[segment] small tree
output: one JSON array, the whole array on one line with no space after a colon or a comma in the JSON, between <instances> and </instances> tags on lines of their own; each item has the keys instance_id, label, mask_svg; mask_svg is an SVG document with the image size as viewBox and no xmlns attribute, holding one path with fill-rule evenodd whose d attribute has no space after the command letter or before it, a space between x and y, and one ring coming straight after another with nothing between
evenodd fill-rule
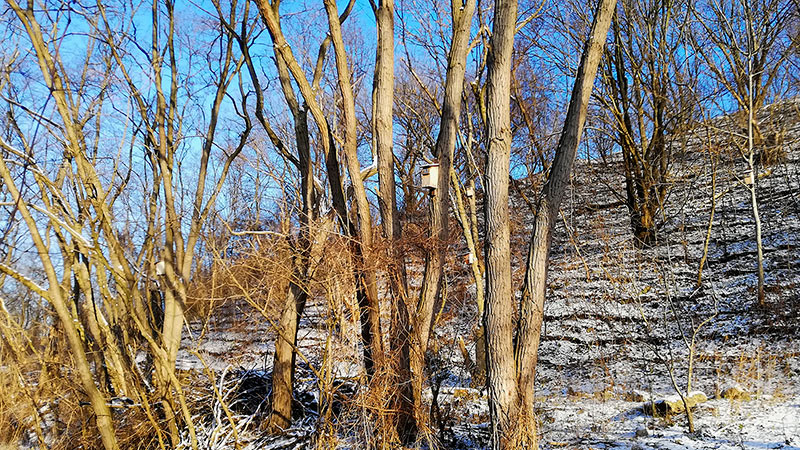
<instances>
[{"instance_id":1,"label":"small tree","mask_svg":"<svg viewBox=\"0 0 800 450\"><path fill-rule=\"evenodd\" d=\"M792 16L792 6L787 2L768 0L753 2L732 0L708 5L695 5L692 11L697 20L698 29L692 36L693 48L697 51L714 80L722 87L745 117L744 133L732 132L734 137L741 140L735 143L748 168L744 179L750 198L757 252L756 270L758 275L757 296L758 302L763 305L765 300L765 281L761 223L758 201L758 161L756 150L762 139L756 112L763 106L785 72L784 63L792 53L794 46L787 34L787 24Z\"/></svg>"}]
</instances>

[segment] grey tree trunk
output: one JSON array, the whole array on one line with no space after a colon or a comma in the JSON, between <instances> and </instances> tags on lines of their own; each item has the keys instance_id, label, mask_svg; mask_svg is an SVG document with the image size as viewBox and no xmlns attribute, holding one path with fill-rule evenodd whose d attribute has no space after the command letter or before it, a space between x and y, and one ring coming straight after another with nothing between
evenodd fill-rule
<instances>
[{"instance_id":1,"label":"grey tree trunk","mask_svg":"<svg viewBox=\"0 0 800 450\"><path fill-rule=\"evenodd\" d=\"M513 339L514 325L513 321L514 307L512 291L508 194L511 141L510 118L510 78L514 31L516 25L517 9L517 0L496 0L493 30L490 40L487 67L487 112L486 116L487 164L484 175L485 255L486 276L484 322L487 351L487 378L491 427L492 449L512 449L522 440L510 434L519 430L529 433L534 430L514 422L520 419L518 412ZM529 435L529 445L535 441L535 436ZM526 420L532 425L532 420Z\"/></svg>"},{"instance_id":2,"label":"grey tree trunk","mask_svg":"<svg viewBox=\"0 0 800 450\"><path fill-rule=\"evenodd\" d=\"M397 207L393 142L394 62L394 0L379 0L378 4L370 1L377 24L377 44L372 96L372 125L374 154L377 158L379 189L379 208L384 236L388 243L387 273L392 297L392 318L390 328L390 345L395 359L393 363L393 378L397 387L391 394L391 409L397 412L394 419L396 433L402 442L409 443L413 441L417 433L414 404L414 392L412 383L410 346L412 331L410 319L411 313L407 304L407 282L404 252L398 244L402 234L401 222Z\"/></svg>"}]
</instances>

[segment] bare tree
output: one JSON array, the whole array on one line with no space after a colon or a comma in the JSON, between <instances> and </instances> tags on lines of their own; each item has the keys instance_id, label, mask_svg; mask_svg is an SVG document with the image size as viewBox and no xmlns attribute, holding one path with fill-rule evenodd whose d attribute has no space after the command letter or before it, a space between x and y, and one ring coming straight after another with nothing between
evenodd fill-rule
<instances>
[{"instance_id":1,"label":"bare tree","mask_svg":"<svg viewBox=\"0 0 800 450\"><path fill-rule=\"evenodd\" d=\"M647 246L655 243L659 217L669 189L669 173L673 157L673 145L668 138L686 131L691 124L695 101L696 74L687 68L688 63L679 50L688 42L688 10L687 5L622 1L612 24L613 44L607 49L602 75L604 91L598 96L610 117L610 127L622 155L625 184L623 200L629 211L632 230L638 245Z\"/></svg>"},{"instance_id":2,"label":"bare tree","mask_svg":"<svg viewBox=\"0 0 800 450\"><path fill-rule=\"evenodd\" d=\"M441 288L445 257L449 239L449 229L448 225L452 163L458 130L466 67L466 59L469 46L470 31L475 5L472 0L461 2L454 0L451 4L452 33L445 75L444 97L441 106L439 129L433 155L438 160L439 168L436 188L431 191L430 200L430 233L432 248L426 252L425 269L419 300L412 314L408 314L411 324L407 326L401 323L399 328L412 330L413 334L405 345L409 346L411 383L414 403L418 423L424 422L424 411L421 398L426 355L430 334L434 324L434 311L437 301L441 301Z\"/></svg>"},{"instance_id":3,"label":"bare tree","mask_svg":"<svg viewBox=\"0 0 800 450\"><path fill-rule=\"evenodd\" d=\"M758 201L759 160L757 151L764 141L756 114L776 89L785 73L785 62L791 55L796 45L787 34L787 25L793 14L791 3L774 0L754 2L730 1L695 6L693 12L700 30L693 34L693 44L713 78L733 100L746 122L742 132L732 131L733 135L741 140L736 144L747 166L747 174L744 178L746 187L750 196L756 239L758 284L757 297L759 304L763 305L765 300L765 284L762 230Z\"/></svg>"},{"instance_id":4,"label":"bare tree","mask_svg":"<svg viewBox=\"0 0 800 450\"><path fill-rule=\"evenodd\" d=\"M310 260L315 248L321 246L325 239L315 239L311 233L319 215L319 193L314 181L314 168L311 150L311 136L308 123L308 109L298 101L286 63L276 49L273 49L274 60L283 96L291 114L293 123L295 155L290 152L290 147L275 132L266 115L262 87L253 57L248 48L249 37L243 23L240 34L229 25L231 33L235 35L245 61L256 98L254 108L257 119L266 133L275 149L300 174L300 195L299 228L296 240L290 236L288 244L295 252L292 273L286 293L286 297L279 320L273 361L271 411L269 426L274 431L285 430L291 425L292 415L297 338L300 321L308 298L309 282L313 268ZM249 10L245 7L245 17Z\"/></svg>"},{"instance_id":5,"label":"bare tree","mask_svg":"<svg viewBox=\"0 0 800 450\"><path fill-rule=\"evenodd\" d=\"M316 95L317 78L312 86L294 55L280 27L278 8L280 3L258 2L260 13L276 47L299 89L311 113L320 132L320 140L325 158L333 205L346 233L353 237L355 265L359 287L359 302L362 307L362 336L364 340L365 363L368 373L372 374L376 366L382 365L383 347L380 329L380 313L374 272L367 269L367 250L372 244L371 216L356 151L355 132L355 115L352 90L349 86L349 76L345 52L341 35L341 24L347 17L352 9L352 2L336 20L328 20L331 29L330 42L327 38L321 46L320 61L324 58L324 51L333 41L337 64L340 92L343 97L343 107L345 111L345 155L356 202L357 224L350 219L339 172L339 161L334 137ZM328 16L334 15L331 10L333 5L327 5Z\"/></svg>"},{"instance_id":6,"label":"bare tree","mask_svg":"<svg viewBox=\"0 0 800 450\"><path fill-rule=\"evenodd\" d=\"M50 301L68 338L83 388L88 395L104 447L118 448L110 407L111 398L129 398L141 404L161 446L179 444L183 428L195 449L198 445L194 425L175 367L183 327L188 284L193 274L200 234L222 189L230 166L247 144L251 128L245 119L228 129L235 138L224 144L217 136L224 103L230 101L239 112L247 107L246 95L233 100L229 94L241 67L241 56L234 49L232 36L218 29L203 36L221 43L206 50L205 59L215 67L199 85L212 89L211 104L205 112L207 122L186 127L200 135L195 171L180 171L185 143L184 112L194 109L191 90L182 94L180 86L194 86L179 69L174 4L153 2L150 13L152 35L148 51L129 26L132 12L122 9L109 13L103 3L64 11L41 10L11 2L11 10L32 45L31 54L48 94L10 84L3 99L9 107L9 140L3 140L0 172L25 222L47 276L47 288L28 281L23 271L3 265L1 270ZM63 58L62 46L75 45L72 23L83 28L83 44L89 46L81 69L76 72ZM12 168L21 164L34 172L36 189L23 196ZM137 232L126 228L117 217L134 201L140 206ZM55 143L62 151L55 169L47 163L49 156L37 149ZM37 123L49 130L44 140L21 124ZM217 171L208 170L216 148L224 148ZM153 90L140 89L139 77L153 77ZM41 98L55 102L56 110L39 110ZM140 350L154 366L141 367L137 361ZM116 100L130 98L126 112ZM132 170L137 161L143 163L145 172ZM232 2L230 14L235 17L237 3Z\"/></svg>"},{"instance_id":7,"label":"bare tree","mask_svg":"<svg viewBox=\"0 0 800 450\"><path fill-rule=\"evenodd\" d=\"M695 3L691 10L696 20L696 30L691 36L694 50L698 53L712 76L732 98L740 111L748 111L751 94L753 107L758 111L781 87L781 82L789 68L785 63L796 50L797 44L791 35L789 24L795 14L796 5L784 0L763 0L748 2L737 0Z\"/></svg>"},{"instance_id":8,"label":"bare tree","mask_svg":"<svg viewBox=\"0 0 800 450\"><path fill-rule=\"evenodd\" d=\"M487 142L488 156L485 177L486 269L486 306L484 321L486 327L490 415L492 423L492 447L498 449L536 447L537 435L533 412L533 393L546 287L547 264L553 226L567 184L585 119L589 99L615 6L615 1L603 0L598 5L594 21L581 58L564 126L547 182L539 199L526 267L526 274L519 314L519 323L514 324L514 300L511 283L509 219L508 214L508 179L510 148L509 110L511 54L516 17L516 2L497 1L495 8L495 16L488 63L487 114Z\"/></svg>"}]
</instances>

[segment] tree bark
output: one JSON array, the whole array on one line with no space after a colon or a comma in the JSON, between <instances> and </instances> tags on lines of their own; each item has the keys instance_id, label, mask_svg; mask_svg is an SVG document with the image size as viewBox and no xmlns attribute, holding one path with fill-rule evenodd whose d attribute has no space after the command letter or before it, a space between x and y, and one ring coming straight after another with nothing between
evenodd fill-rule
<instances>
[{"instance_id":1,"label":"tree bark","mask_svg":"<svg viewBox=\"0 0 800 450\"><path fill-rule=\"evenodd\" d=\"M394 356L393 374L397 388L392 392L391 405L396 414L394 418L396 432L401 441L409 444L418 433L414 413L414 393L411 381L410 363L410 341L412 332L407 299L407 281L404 252L399 243L402 232L396 197L395 168L393 148L394 56L394 0L379 0L377 4L370 1L377 23L377 44L372 96L372 133L374 153L377 158L379 189L379 208L384 236L388 243L387 256L387 274L393 299L390 328L390 348Z\"/></svg>"},{"instance_id":2,"label":"tree bark","mask_svg":"<svg viewBox=\"0 0 800 450\"><path fill-rule=\"evenodd\" d=\"M511 136L509 125L510 68L516 10L515 3L501 0L496 3L495 22L488 65L487 121L488 156L485 185L486 243L486 308L484 316L488 351L488 382L490 413L492 424L492 448L498 449L537 448L537 436L533 408L534 383L546 288L546 271L553 227L566 186L582 132L589 100L615 4L615 0L601 0L581 58L564 125L549 176L537 205L526 268L526 273L515 343L513 318L514 300L511 291L508 204L508 175Z\"/></svg>"},{"instance_id":3,"label":"tree bark","mask_svg":"<svg viewBox=\"0 0 800 450\"><path fill-rule=\"evenodd\" d=\"M310 227L318 213L314 193L313 171L306 109L302 108L297 100L290 81L290 76L284 60L276 51L275 59L284 96L293 115L296 145L298 153L297 164L300 173L302 206L299 221L300 226L298 244L293 250L295 254L293 261L293 275L288 287L286 300L279 323L278 335L276 339L273 372L272 409L269 420L269 428L274 432L285 430L291 425L292 416L297 337L300 322L308 295L308 284L310 268L310 256L313 244Z\"/></svg>"},{"instance_id":4,"label":"tree bark","mask_svg":"<svg viewBox=\"0 0 800 450\"><path fill-rule=\"evenodd\" d=\"M493 30L490 40L487 67L486 122L487 164L484 176L485 253L486 277L484 321L487 347L487 377L492 449L522 448L535 442L531 418L526 419L527 425L514 422L521 419L517 399L513 338L513 323L514 307L512 291L508 194L511 141L510 116L510 78L514 32L516 24L517 0L496 0ZM527 434L528 442L513 435L518 429Z\"/></svg>"},{"instance_id":5,"label":"tree bark","mask_svg":"<svg viewBox=\"0 0 800 450\"><path fill-rule=\"evenodd\" d=\"M272 377L273 386L271 401L272 407L269 419L269 429L273 432L280 432L286 430L292 423L293 389L295 373L296 347L299 321L308 295L294 280L290 284L280 319L275 345L275 352Z\"/></svg>"},{"instance_id":6,"label":"tree bark","mask_svg":"<svg viewBox=\"0 0 800 450\"><path fill-rule=\"evenodd\" d=\"M413 399L417 425L421 427L427 420L426 410L423 406L422 393L424 380L425 358L433 325L435 304L446 299L440 298L444 264L449 237L449 192L452 163L459 123L471 24L475 6L474 0L468 0L464 3L454 0L451 4L452 32L451 46L448 54L444 98L442 106L440 125L434 152L439 164L437 188L432 191L430 199L430 240L433 246L427 250L423 281L415 315L411 317L414 336L403 344L409 345L410 367L401 369L410 373ZM411 442L412 435L408 433L403 441Z\"/></svg>"},{"instance_id":7,"label":"tree bark","mask_svg":"<svg viewBox=\"0 0 800 450\"><path fill-rule=\"evenodd\" d=\"M365 349L370 349L365 354L365 364L369 372L373 373L383 369L384 358L383 337L380 321L380 306L378 297L376 276L371 257L373 238L371 214L357 153L357 123L351 75L344 44L338 10L335 0L324 0L334 52L339 90L341 95L345 134L343 147L356 206L355 211L358 218L357 229L359 239L355 262L359 280L362 287L358 295L362 313L362 319L366 316L366 322L362 322L362 333Z\"/></svg>"},{"instance_id":8,"label":"tree bark","mask_svg":"<svg viewBox=\"0 0 800 450\"><path fill-rule=\"evenodd\" d=\"M308 80L304 71L295 57L281 29L279 21L278 2L271 3L266 0L257 0L256 5L273 41L273 45L285 63L295 82L320 132L320 141L325 158L333 206L341 223L343 231L353 239L351 249L355 262L354 272L359 303L363 307L367 307L377 296L374 273L364 272L364 264L362 247L364 243L360 238L367 232L371 244L371 222L366 229L357 227L350 219L339 170L339 157L331 130L324 112L316 98L315 86L318 79L315 73L314 86ZM364 348L365 369L370 377L374 371L373 355L377 358L383 357L381 334L375 332L372 328L379 328L379 308L370 308L361 312L367 317L362 320L362 339L365 339ZM341 23L347 16L353 5L352 0L347 8L331 27L331 35L337 30L341 40ZM360 174L352 179L355 187L358 183L364 188ZM361 209L358 213L362 218L369 215L369 210ZM328 40L321 45L320 56L324 55ZM352 168L354 158L348 158L348 167ZM378 352L372 348L377 345L382 346ZM343 61L346 69L347 64Z\"/></svg>"}]
</instances>

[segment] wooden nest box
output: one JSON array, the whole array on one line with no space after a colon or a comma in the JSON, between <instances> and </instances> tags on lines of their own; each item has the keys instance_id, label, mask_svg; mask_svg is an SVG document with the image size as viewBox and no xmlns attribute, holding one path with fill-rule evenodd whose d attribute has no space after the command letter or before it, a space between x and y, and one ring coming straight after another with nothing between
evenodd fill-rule
<instances>
[{"instance_id":1,"label":"wooden nest box","mask_svg":"<svg viewBox=\"0 0 800 450\"><path fill-rule=\"evenodd\" d=\"M463 256L464 263L467 264L471 264L475 262L476 261L476 257L473 253L469 252Z\"/></svg>"},{"instance_id":2,"label":"wooden nest box","mask_svg":"<svg viewBox=\"0 0 800 450\"><path fill-rule=\"evenodd\" d=\"M421 177L421 187L432 190L437 188L438 183L439 169L439 165L437 161L433 163L422 166Z\"/></svg>"}]
</instances>

